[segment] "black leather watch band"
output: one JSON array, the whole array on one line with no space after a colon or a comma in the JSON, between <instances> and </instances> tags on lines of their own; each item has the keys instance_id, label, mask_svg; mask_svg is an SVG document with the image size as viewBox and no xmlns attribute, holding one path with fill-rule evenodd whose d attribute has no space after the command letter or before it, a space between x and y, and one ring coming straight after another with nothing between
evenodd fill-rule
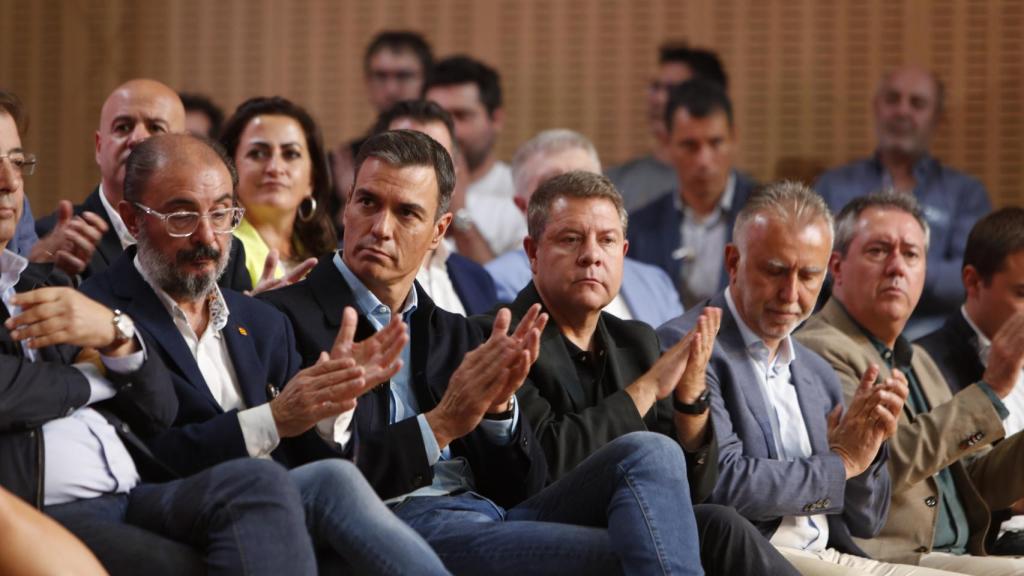
<instances>
[{"instance_id":1,"label":"black leather watch band","mask_svg":"<svg viewBox=\"0 0 1024 576\"><path fill-rule=\"evenodd\" d=\"M678 400L673 393L672 400L674 409L678 412L690 415L699 415L705 413L708 409L710 404L709 399L709 391L706 387L696 401L691 404L684 403Z\"/></svg>"}]
</instances>

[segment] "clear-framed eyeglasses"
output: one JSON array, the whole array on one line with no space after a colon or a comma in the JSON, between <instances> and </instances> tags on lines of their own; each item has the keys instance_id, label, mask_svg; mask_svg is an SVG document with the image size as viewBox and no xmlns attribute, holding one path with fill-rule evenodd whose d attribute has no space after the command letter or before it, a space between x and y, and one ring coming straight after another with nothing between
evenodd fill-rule
<instances>
[{"instance_id":1,"label":"clear-framed eyeglasses","mask_svg":"<svg viewBox=\"0 0 1024 576\"><path fill-rule=\"evenodd\" d=\"M179 211L168 213L162 213L137 202L131 202L135 207L147 214L155 217L163 221L166 231L170 236L179 238L191 236L197 229L202 218L206 218L213 232L220 234L230 234L238 227L244 215L245 209L240 207L223 208L209 211L204 214L191 211Z\"/></svg>"},{"instance_id":2,"label":"clear-framed eyeglasses","mask_svg":"<svg viewBox=\"0 0 1024 576\"><path fill-rule=\"evenodd\" d=\"M15 151L7 154L0 155L0 162L7 160L15 172L22 176L29 176L34 173L37 162L35 155L19 151Z\"/></svg>"}]
</instances>

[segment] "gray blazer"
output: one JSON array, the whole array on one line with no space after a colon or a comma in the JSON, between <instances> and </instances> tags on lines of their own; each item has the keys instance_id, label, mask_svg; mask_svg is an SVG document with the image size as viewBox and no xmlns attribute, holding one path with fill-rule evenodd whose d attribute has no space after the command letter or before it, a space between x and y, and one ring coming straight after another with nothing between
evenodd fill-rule
<instances>
[{"instance_id":1,"label":"gray blazer","mask_svg":"<svg viewBox=\"0 0 1024 576\"><path fill-rule=\"evenodd\" d=\"M740 330L728 308L724 294L720 293L708 301L660 327L657 331L663 349L677 343L696 322L703 306L715 306L723 309L722 323L707 373L715 431L719 446L719 478L709 502L732 506L770 539L784 516L827 514L829 528L829 546L842 552L866 556L850 536L867 538L875 535L885 523L890 503L890 479L886 465L887 451L884 446L875 460L864 473L847 481L841 459L829 449L827 434L827 415L834 406L843 402L842 387L832 368L817 354L793 340L795 357L790 369L812 448L812 457L789 461L780 460L772 433L769 413L755 373L750 365Z\"/></svg>"}]
</instances>

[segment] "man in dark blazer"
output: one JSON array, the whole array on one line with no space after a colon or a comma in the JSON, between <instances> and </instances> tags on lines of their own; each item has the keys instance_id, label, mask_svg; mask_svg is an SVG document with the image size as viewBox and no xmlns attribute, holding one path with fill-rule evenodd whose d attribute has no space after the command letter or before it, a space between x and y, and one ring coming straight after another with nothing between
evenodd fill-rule
<instances>
[{"instance_id":1,"label":"man in dark blazer","mask_svg":"<svg viewBox=\"0 0 1024 576\"><path fill-rule=\"evenodd\" d=\"M706 299L728 284L727 273L721 263L721 255L731 236L736 215L758 184L734 169L733 160L737 144L731 103L722 86L707 79L694 79L683 83L670 91L665 120L669 135L670 154L680 181L678 193L668 193L630 216L629 238L631 257L661 267L675 283L685 309Z\"/></svg>"},{"instance_id":2,"label":"man in dark blazer","mask_svg":"<svg viewBox=\"0 0 1024 576\"><path fill-rule=\"evenodd\" d=\"M551 480L557 480L610 441L635 431L657 431L684 448L688 482L674 488L676 498L693 501L702 565L708 574L796 574L792 566L744 519L728 507L701 504L714 488L718 465L717 445L708 416L707 404L699 401L706 388L704 371L714 339L719 311L707 311L700 336L690 336L662 357L654 330L643 322L623 320L603 311L622 283L626 249L623 200L608 180L595 172L576 171L560 175L541 184L530 200L530 233L525 242L534 276L510 307L515 322L537 303L552 316L541 336L540 354L517 396L545 451ZM586 238L565 248L566 235L583 234ZM489 328L494 316L479 318Z\"/></svg>"},{"instance_id":3,"label":"man in dark blazer","mask_svg":"<svg viewBox=\"0 0 1024 576\"><path fill-rule=\"evenodd\" d=\"M0 485L58 520L87 543L112 573L192 573L203 570L203 562L223 573L280 573L285 570L313 574L312 548L301 530L303 520L297 492L282 481L284 472L276 465L260 462L224 465L190 478L173 480L166 467L149 453L142 439L160 432L172 422L177 405L164 365L135 332L129 315L104 307L68 287L70 280L50 265L34 264L6 249L20 219L24 196L22 169L8 159L22 149L13 116L0 110L0 321ZM171 480L161 484L146 483L156 480Z\"/></svg>"},{"instance_id":4,"label":"man in dark blazer","mask_svg":"<svg viewBox=\"0 0 1024 576\"><path fill-rule=\"evenodd\" d=\"M364 143L357 158L355 186L345 210L345 251L322 259L306 280L263 296L292 318L305 364L331 348L339 320L347 307L357 308L357 341L388 325L393 314L400 314L409 326L410 343L403 349L403 369L387 384L361 398L356 411L357 461L382 497L389 499L397 515L421 532L453 572L518 574L532 571L598 573L669 571L700 574L700 568L683 551L681 530L689 508L667 488L685 484L685 463L677 444L644 432L609 443L560 481L545 489L546 469L543 453L514 395L534 361L546 318L535 305L509 335L509 312L501 310L489 335L462 317L437 308L414 280L425 254L439 243L452 218L448 207L455 181L451 158L441 145L421 132L400 130L378 133Z\"/></svg>"},{"instance_id":5,"label":"man in dark blazer","mask_svg":"<svg viewBox=\"0 0 1024 576\"><path fill-rule=\"evenodd\" d=\"M955 394L977 382L1002 379L994 374L1001 371L1015 375L1015 386L1002 400L1008 412L1003 425L1007 438L1024 429L1024 352L1024 229L1024 207L1006 207L984 217L975 224L968 237L964 255L962 275L966 299L961 309L949 317L940 329L918 340L917 344L924 348L941 371L951 392ZM1014 517L1002 523L997 539L989 550L1000 555L1024 555L1024 504L1016 503L1011 508Z\"/></svg>"},{"instance_id":6,"label":"man in dark blazer","mask_svg":"<svg viewBox=\"0 0 1024 576\"><path fill-rule=\"evenodd\" d=\"M36 220L35 225L39 239L32 253L32 261L55 261L63 270L84 280L110 266L134 240L118 213L118 205L123 198L124 164L132 149L141 142L155 134L185 132L185 110L177 93L157 80L135 79L122 84L111 93L104 103L95 137L95 158L101 174L101 182L82 203L73 206L64 199L53 214ZM244 252L240 242L232 242L229 266L219 280L221 285L241 291L253 289L244 265Z\"/></svg>"},{"instance_id":7,"label":"man in dark blazer","mask_svg":"<svg viewBox=\"0 0 1024 576\"><path fill-rule=\"evenodd\" d=\"M826 272L832 241L831 214L814 191L793 182L771 185L750 198L737 217L734 241L726 247L725 263L730 279L729 287L712 297L707 305L723 309L721 327L706 376L719 448L719 480L709 501L734 507L751 521L803 573L862 573L873 570L908 571L869 560L850 536L872 537L881 528L888 513L890 486L884 442L893 431L906 391L892 379L872 387L877 371L867 375L844 413L842 388L832 369L824 360L789 336L794 328L811 313ZM700 307L658 329L663 348L675 345L699 321Z\"/></svg>"},{"instance_id":8,"label":"man in dark blazer","mask_svg":"<svg viewBox=\"0 0 1024 576\"><path fill-rule=\"evenodd\" d=\"M128 159L121 215L139 245L130 248L108 269L90 279L82 289L103 302L132 314L138 328L153 341L152 351L167 363L180 408L173 426L149 442L154 452L183 474L201 470L230 459L272 457L289 468L289 479L300 489L311 534L322 559L333 564L344 561L357 571L395 574L413 571L442 575L446 570L424 541L389 512L353 464L339 457L351 454L352 442L348 426L355 397L395 372L402 337L399 325L372 342L390 337L393 344L378 355L338 352L301 371L290 322L272 307L237 292L220 288L213 282L225 264L227 246L242 214L233 206L237 178L227 158L210 142L186 135L160 135L138 145Z\"/></svg>"}]
</instances>

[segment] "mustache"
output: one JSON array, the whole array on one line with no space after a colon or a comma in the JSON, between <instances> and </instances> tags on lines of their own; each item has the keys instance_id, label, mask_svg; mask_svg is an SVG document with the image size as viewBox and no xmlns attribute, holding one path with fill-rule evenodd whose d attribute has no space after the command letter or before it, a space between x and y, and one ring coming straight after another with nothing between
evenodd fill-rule
<instances>
[{"instance_id":1,"label":"mustache","mask_svg":"<svg viewBox=\"0 0 1024 576\"><path fill-rule=\"evenodd\" d=\"M185 264L207 259L220 262L222 251L212 246L203 245L189 250L182 250L177 253L176 259L179 264Z\"/></svg>"}]
</instances>

